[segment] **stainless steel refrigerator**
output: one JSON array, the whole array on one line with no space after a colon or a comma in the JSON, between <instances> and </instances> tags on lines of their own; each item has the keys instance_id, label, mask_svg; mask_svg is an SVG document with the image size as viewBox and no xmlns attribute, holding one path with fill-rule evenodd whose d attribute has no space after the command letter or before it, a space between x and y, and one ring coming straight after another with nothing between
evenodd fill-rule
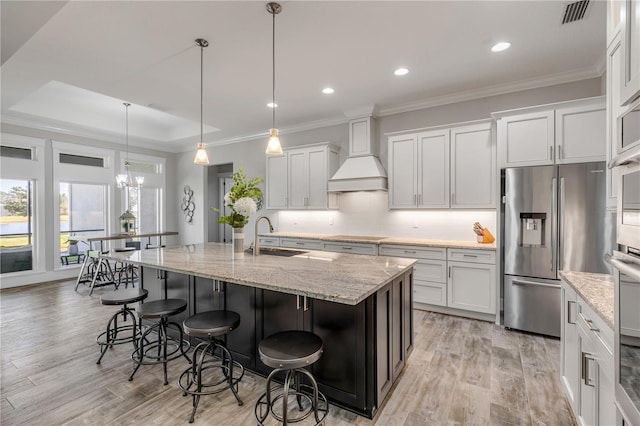
<instances>
[{"instance_id":1,"label":"stainless steel refrigerator","mask_svg":"<svg viewBox=\"0 0 640 426\"><path fill-rule=\"evenodd\" d=\"M602 257L612 249L615 238L615 220L606 211L605 186L605 162L504 169L504 228L503 237L504 259L504 325L511 328L559 337L561 324L561 292L558 272L562 270L601 273L610 273L610 269Z\"/></svg>"}]
</instances>

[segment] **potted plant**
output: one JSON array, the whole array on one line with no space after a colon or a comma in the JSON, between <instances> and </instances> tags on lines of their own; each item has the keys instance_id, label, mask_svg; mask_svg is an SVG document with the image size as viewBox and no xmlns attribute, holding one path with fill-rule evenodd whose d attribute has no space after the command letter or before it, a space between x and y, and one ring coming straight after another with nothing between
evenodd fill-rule
<instances>
[{"instance_id":1,"label":"potted plant","mask_svg":"<svg viewBox=\"0 0 640 426\"><path fill-rule=\"evenodd\" d=\"M230 225L233 229L233 245L234 253L241 255L244 251L244 227L248 222L249 216L255 214L262 199L262 192L258 186L265 181L259 177L254 177L248 180L246 175L241 167L232 175L233 183L230 191L224 195L224 205L229 208L230 213L222 216L218 219L218 223Z\"/></svg>"}]
</instances>

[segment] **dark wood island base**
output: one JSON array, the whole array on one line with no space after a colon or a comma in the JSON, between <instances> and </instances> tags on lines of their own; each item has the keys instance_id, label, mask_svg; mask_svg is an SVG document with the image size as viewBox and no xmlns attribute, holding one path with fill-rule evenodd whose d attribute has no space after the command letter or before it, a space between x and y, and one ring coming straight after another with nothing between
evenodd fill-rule
<instances>
[{"instance_id":1,"label":"dark wood island base","mask_svg":"<svg viewBox=\"0 0 640 426\"><path fill-rule=\"evenodd\" d=\"M411 269L356 305L351 305L258 288L147 267L141 267L141 287L149 291L149 299L180 298L188 301L188 310L174 318L178 323L192 315L209 310L220 309L233 310L241 315L240 327L226 336L226 345L236 360L246 368L265 377L272 371L260 361L256 347L262 339L277 332L295 329L311 331L323 339L324 351L321 359L311 367L320 389L331 403L372 419L401 371L413 347L412 276Z\"/></svg>"}]
</instances>

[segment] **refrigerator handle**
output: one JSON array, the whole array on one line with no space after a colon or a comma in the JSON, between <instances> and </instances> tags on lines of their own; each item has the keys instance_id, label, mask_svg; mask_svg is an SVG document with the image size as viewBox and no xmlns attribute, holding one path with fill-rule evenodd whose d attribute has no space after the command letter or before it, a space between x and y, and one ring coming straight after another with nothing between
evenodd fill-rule
<instances>
[{"instance_id":1,"label":"refrigerator handle","mask_svg":"<svg viewBox=\"0 0 640 426\"><path fill-rule=\"evenodd\" d=\"M550 220L551 226L550 234L551 234L550 242L551 248L551 265L550 270L553 271L555 270L555 242L554 233L555 213L557 209L557 190L556 179L555 176L552 180L552 196Z\"/></svg>"},{"instance_id":2,"label":"refrigerator handle","mask_svg":"<svg viewBox=\"0 0 640 426\"><path fill-rule=\"evenodd\" d=\"M558 269L562 268L563 261L562 257L563 251L563 244L564 222L564 208L565 182L565 178L561 177L560 180L559 210L558 215L558 239L557 237L558 245L558 251L557 255L558 261Z\"/></svg>"}]
</instances>

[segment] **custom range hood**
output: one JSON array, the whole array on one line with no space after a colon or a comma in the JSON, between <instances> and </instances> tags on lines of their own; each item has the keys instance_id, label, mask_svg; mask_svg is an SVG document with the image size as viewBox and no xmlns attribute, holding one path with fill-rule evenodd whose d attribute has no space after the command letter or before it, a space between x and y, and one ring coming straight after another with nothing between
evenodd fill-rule
<instances>
[{"instance_id":1,"label":"custom range hood","mask_svg":"<svg viewBox=\"0 0 640 426\"><path fill-rule=\"evenodd\" d=\"M371 115L363 118L356 119L349 121L349 156L328 182L328 192L337 192L387 190L387 175L385 170L377 156L375 132L375 120Z\"/></svg>"}]
</instances>

